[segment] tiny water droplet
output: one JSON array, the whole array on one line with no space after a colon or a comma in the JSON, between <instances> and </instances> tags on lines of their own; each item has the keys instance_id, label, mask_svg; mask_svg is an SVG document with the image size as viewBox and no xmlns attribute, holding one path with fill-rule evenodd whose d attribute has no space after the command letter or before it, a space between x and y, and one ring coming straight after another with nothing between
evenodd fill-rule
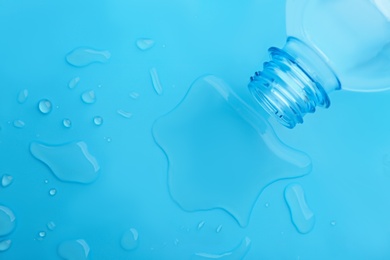
<instances>
[{"instance_id":1,"label":"tiny water droplet","mask_svg":"<svg viewBox=\"0 0 390 260\"><path fill-rule=\"evenodd\" d=\"M138 247L138 242L139 236L138 231L134 228L130 228L130 229L124 232L121 238L121 246L124 250L129 251L133 250Z\"/></svg>"},{"instance_id":2,"label":"tiny water droplet","mask_svg":"<svg viewBox=\"0 0 390 260\"><path fill-rule=\"evenodd\" d=\"M46 232L44 231L40 231L38 234L39 238L43 239L44 238L46 237Z\"/></svg>"},{"instance_id":3,"label":"tiny water droplet","mask_svg":"<svg viewBox=\"0 0 390 260\"><path fill-rule=\"evenodd\" d=\"M178 246L179 242L180 242L179 239L176 238L174 241L174 245L177 246Z\"/></svg>"},{"instance_id":4,"label":"tiny water droplet","mask_svg":"<svg viewBox=\"0 0 390 260\"><path fill-rule=\"evenodd\" d=\"M84 260L88 259L90 248L86 241L82 239L76 239L78 240L73 240L65 241L59 244L58 249L57 251L59 256L64 259L75 260Z\"/></svg>"},{"instance_id":5,"label":"tiny water droplet","mask_svg":"<svg viewBox=\"0 0 390 260\"><path fill-rule=\"evenodd\" d=\"M219 233L222 229L223 226L221 225L219 225L216 230L217 233Z\"/></svg>"},{"instance_id":6,"label":"tiny water droplet","mask_svg":"<svg viewBox=\"0 0 390 260\"><path fill-rule=\"evenodd\" d=\"M121 109L120 109L116 111L118 112L117 113L123 117L128 119L132 117L132 113L126 111Z\"/></svg>"},{"instance_id":7,"label":"tiny water droplet","mask_svg":"<svg viewBox=\"0 0 390 260\"><path fill-rule=\"evenodd\" d=\"M40 112L44 114L47 114L51 112L52 108L52 104L50 100L46 99L41 99L43 100L39 101L38 106Z\"/></svg>"},{"instance_id":8,"label":"tiny water droplet","mask_svg":"<svg viewBox=\"0 0 390 260\"><path fill-rule=\"evenodd\" d=\"M48 229L52 231L56 228L56 224L52 221L51 221L49 222L48 222L46 226L47 226Z\"/></svg>"},{"instance_id":9,"label":"tiny water droplet","mask_svg":"<svg viewBox=\"0 0 390 260\"><path fill-rule=\"evenodd\" d=\"M28 90L26 89L24 89L20 91L17 98L18 103L22 104L27 100L28 94Z\"/></svg>"},{"instance_id":10,"label":"tiny water droplet","mask_svg":"<svg viewBox=\"0 0 390 260\"><path fill-rule=\"evenodd\" d=\"M71 79L68 84L68 87L71 89L75 88L79 82L80 81L80 77L76 77L72 79Z\"/></svg>"},{"instance_id":11,"label":"tiny water droplet","mask_svg":"<svg viewBox=\"0 0 390 260\"><path fill-rule=\"evenodd\" d=\"M93 90L89 90L89 91L84 92L81 96L82 101L87 104L92 104L96 102L96 95L94 91Z\"/></svg>"},{"instance_id":12,"label":"tiny water droplet","mask_svg":"<svg viewBox=\"0 0 390 260\"><path fill-rule=\"evenodd\" d=\"M93 119L94 124L97 126L98 126L102 125L103 121L103 118L99 116L95 116Z\"/></svg>"},{"instance_id":13,"label":"tiny water droplet","mask_svg":"<svg viewBox=\"0 0 390 260\"><path fill-rule=\"evenodd\" d=\"M13 242L9 239L5 240L0 241L0 252L3 252L9 249L12 243Z\"/></svg>"},{"instance_id":14,"label":"tiny water droplet","mask_svg":"<svg viewBox=\"0 0 390 260\"><path fill-rule=\"evenodd\" d=\"M203 228L205 224L205 221L202 221L198 224L197 229L199 230Z\"/></svg>"},{"instance_id":15,"label":"tiny water droplet","mask_svg":"<svg viewBox=\"0 0 390 260\"><path fill-rule=\"evenodd\" d=\"M16 120L13 122L13 126L16 128L24 128L25 126L25 122L21 120Z\"/></svg>"},{"instance_id":16,"label":"tiny water droplet","mask_svg":"<svg viewBox=\"0 0 390 260\"><path fill-rule=\"evenodd\" d=\"M330 222L331 227L332 226L336 226L337 222L336 224L336 220L335 222L334 220Z\"/></svg>"},{"instance_id":17,"label":"tiny water droplet","mask_svg":"<svg viewBox=\"0 0 390 260\"><path fill-rule=\"evenodd\" d=\"M77 67L84 67L89 65L93 63L107 63L111 56L111 53L108 51L100 51L89 48L85 48L81 47L75 49L66 55L66 61L71 65Z\"/></svg>"},{"instance_id":18,"label":"tiny water droplet","mask_svg":"<svg viewBox=\"0 0 390 260\"><path fill-rule=\"evenodd\" d=\"M14 230L15 226L15 221L16 219L14 214L9 208L4 206L0 206L0 236L4 236L9 234Z\"/></svg>"},{"instance_id":19,"label":"tiny water droplet","mask_svg":"<svg viewBox=\"0 0 390 260\"><path fill-rule=\"evenodd\" d=\"M158 95L162 95L163 91L161 83L159 79L159 77L156 69L155 68L151 68L153 69L150 69L150 74L152 82L153 87L155 91Z\"/></svg>"},{"instance_id":20,"label":"tiny water droplet","mask_svg":"<svg viewBox=\"0 0 390 260\"><path fill-rule=\"evenodd\" d=\"M106 140L107 142L111 142L113 140L109 137L107 137Z\"/></svg>"},{"instance_id":21,"label":"tiny water droplet","mask_svg":"<svg viewBox=\"0 0 390 260\"><path fill-rule=\"evenodd\" d=\"M63 119L63 123L62 121L64 127L69 128L70 128L72 123L70 119Z\"/></svg>"},{"instance_id":22,"label":"tiny water droplet","mask_svg":"<svg viewBox=\"0 0 390 260\"><path fill-rule=\"evenodd\" d=\"M136 92L132 92L128 94L130 95L129 96L133 99L138 99L140 95L138 95L140 94Z\"/></svg>"},{"instance_id":23,"label":"tiny water droplet","mask_svg":"<svg viewBox=\"0 0 390 260\"><path fill-rule=\"evenodd\" d=\"M140 50L144 51L150 49L154 46L154 40L147 38L141 38L136 41L136 45Z\"/></svg>"},{"instance_id":24,"label":"tiny water droplet","mask_svg":"<svg viewBox=\"0 0 390 260\"><path fill-rule=\"evenodd\" d=\"M45 181L44 179L44 183L47 184L50 182L46 179Z\"/></svg>"},{"instance_id":25,"label":"tiny water droplet","mask_svg":"<svg viewBox=\"0 0 390 260\"><path fill-rule=\"evenodd\" d=\"M57 191L57 190L53 188L54 189L50 189L49 192L49 194L52 196L56 195Z\"/></svg>"},{"instance_id":26,"label":"tiny water droplet","mask_svg":"<svg viewBox=\"0 0 390 260\"><path fill-rule=\"evenodd\" d=\"M309 232L313 229L315 222L315 216L314 214L307 204L306 201L303 188L298 184L291 184L286 187L285 192L285 199L290 211L291 219L298 232L305 234Z\"/></svg>"},{"instance_id":27,"label":"tiny water droplet","mask_svg":"<svg viewBox=\"0 0 390 260\"><path fill-rule=\"evenodd\" d=\"M12 183L13 179L13 177L11 175L5 174L2 177L1 184L3 187L7 187L8 186Z\"/></svg>"},{"instance_id":28,"label":"tiny water droplet","mask_svg":"<svg viewBox=\"0 0 390 260\"><path fill-rule=\"evenodd\" d=\"M269 203L265 203L264 205L267 209L269 207Z\"/></svg>"},{"instance_id":29,"label":"tiny water droplet","mask_svg":"<svg viewBox=\"0 0 390 260\"><path fill-rule=\"evenodd\" d=\"M87 144L83 141L73 142L60 145L48 145L37 142L30 143L30 152L35 158L48 166L56 177L62 181L69 182L85 183L83 184L91 183L97 179L99 175L100 167L98 162L94 156L90 154Z\"/></svg>"}]
</instances>

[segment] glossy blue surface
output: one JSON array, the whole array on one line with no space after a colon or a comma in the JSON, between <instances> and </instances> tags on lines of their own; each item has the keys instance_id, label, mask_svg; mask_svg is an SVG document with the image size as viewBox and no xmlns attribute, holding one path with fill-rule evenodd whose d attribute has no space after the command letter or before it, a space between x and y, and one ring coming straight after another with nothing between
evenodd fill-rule
<instances>
[{"instance_id":1,"label":"glossy blue surface","mask_svg":"<svg viewBox=\"0 0 390 260\"><path fill-rule=\"evenodd\" d=\"M339 92L333 95L331 108L306 116L304 125L288 130L260 112L276 133L274 141L292 147L297 157L310 158L311 170L288 175L297 178L279 180L280 172L270 175L272 184L255 184L264 180L252 167L272 169L285 168L282 161L270 153L261 136L256 135L251 124L208 88L202 93L190 92L205 85L198 78L210 74L224 81L249 107L256 106L247 89L249 77L266 58L268 46L282 46L285 40L284 1L265 0L228 3L224 1L156 1L47 1L0 0L0 179L0 259L314 259L386 259L390 257L390 136L390 124L386 111L390 110L390 92L366 93ZM179 131L177 139L169 128L185 122L188 132ZM177 165L181 178L172 179L170 163ZM267 160L247 160L249 155L256 159L255 153L263 153ZM231 169L242 169L246 169L241 175L232 175ZM192 144L194 149L181 149L179 144ZM204 125L216 119L221 120L220 124ZM215 169L216 175L205 174L210 168ZM236 165L233 156L241 156ZM224 158L229 158L229 164L224 164ZM229 172L224 176L218 169ZM189 137L200 138L197 143ZM212 150L205 146L213 143ZM236 152L237 147L246 151Z\"/></svg>"}]
</instances>

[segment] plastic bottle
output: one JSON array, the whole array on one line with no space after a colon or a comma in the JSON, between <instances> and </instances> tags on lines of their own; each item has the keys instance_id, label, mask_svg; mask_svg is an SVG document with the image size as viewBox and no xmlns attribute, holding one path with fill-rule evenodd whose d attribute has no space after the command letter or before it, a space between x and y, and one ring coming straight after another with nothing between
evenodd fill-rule
<instances>
[{"instance_id":1,"label":"plastic bottle","mask_svg":"<svg viewBox=\"0 0 390 260\"><path fill-rule=\"evenodd\" d=\"M266 111L276 117L278 121L289 128L293 128L297 123L303 123L304 114L315 112L316 106L327 108L331 104L328 94L334 90L344 89L354 91L368 92L384 90L390 88L390 0L287 0L286 6L287 40L285 46L281 49L273 47L269 49L271 61L264 63L263 71L257 72L251 79L249 88L255 98Z\"/></svg>"}]
</instances>

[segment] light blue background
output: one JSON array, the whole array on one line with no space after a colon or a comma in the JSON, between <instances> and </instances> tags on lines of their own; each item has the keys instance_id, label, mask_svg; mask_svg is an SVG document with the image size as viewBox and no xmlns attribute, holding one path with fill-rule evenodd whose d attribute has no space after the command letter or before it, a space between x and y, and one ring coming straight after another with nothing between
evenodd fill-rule
<instances>
[{"instance_id":1,"label":"light blue background","mask_svg":"<svg viewBox=\"0 0 390 260\"><path fill-rule=\"evenodd\" d=\"M241 228L231 216L220 210L193 212L184 211L170 199L167 184L167 158L153 140L151 128L155 120L172 109L182 99L194 80L203 74L215 74L228 82L243 99L251 102L246 86L252 73L260 68L270 46L282 46L285 39L284 0L238 1L234 2L195 0L96 1L0 0L0 173L15 177L10 187L0 188L0 203L12 209L16 216L17 225L13 233L3 239L12 239L11 249L0 253L0 259L57 259L57 245L65 240L83 238L90 244L90 259L188 259L199 251L217 255L232 250L247 236L252 242L245 259L390 259L390 190L390 164L386 157L390 152L390 92L374 93L355 93L340 91L331 95L331 108L306 116L304 124L290 131L269 120L283 142L308 154L313 161L313 171L305 177L277 182L266 188L254 206L248 227ZM98 160L102 169L98 181L88 185L64 183L55 178L49 169L30 155L29 146L31 141L57 144L83 139ZM317 218L314 229L306 235L299 234L293 225L283 196L284 188L292 182L301 184L305 191L307 202ZM112 57L107 64L95 64L79 69L66 64L65 54L80 46L111 51ZM135 227L139 233L138 248L127 253L120 246L121 233ZM149 71L153 67L157 69L163 88L163 95L159 96L154 92ZM37 109L37 102L44 97L50 99L54 107L50 115L41 115ZM143 36L155 40L155 46L146 52L138 50L134 42ZM93 88L97 96L97 104L87 105L81 102L80 94ZM19 104L16 97L21 89L29 89L27 103ZM81 81L73 91L68 88L68 82L77 75ZM104 124L99 128L93 125L92 118L97 115L104 117ZM116 113L119 108L133 113L132 119L125 119ZM60 124L64 117L72 119L72 129L66 129ZM22 130L13 127L12 122L19 119L27 124ZM56 229L50 232L45 225L50 221L56 222ZM48 233L42 241L36 239L40 230ZM128 96L133 91L141 96L135 101ZM51 188L57 188L57 194L52 197L48 193ZM196 226L204 220L206 225L199 231ZM222 224L221 232L215 231Z\"/></svg>"}]
</instances>

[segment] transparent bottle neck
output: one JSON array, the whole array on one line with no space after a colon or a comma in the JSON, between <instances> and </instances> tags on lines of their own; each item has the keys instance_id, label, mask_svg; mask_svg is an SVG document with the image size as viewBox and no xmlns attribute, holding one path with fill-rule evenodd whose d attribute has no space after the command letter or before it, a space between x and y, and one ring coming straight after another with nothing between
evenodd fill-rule
<instances>
[{"instance_id":1,"label":"transparent bottle neck","mask_svg":"<svg viewBox=\"0 0 390 260\"><path fill-rule=\"evenodd\" d=\"M328 95L331 91L340 89L341 85L336 75L329 66L323 57L319 53L297 38L289 37L283 49L273 47L269 49L271 61L265 62L263 66L263 71L256 72L249 84L249 88L253 96L264 109L270 114L275 116L279 122L289 128L293 128L297 123L303 123L303 117L308 113L314 113L317 106L327 108L331 104Z\"/></svg>"}]
</instances>

